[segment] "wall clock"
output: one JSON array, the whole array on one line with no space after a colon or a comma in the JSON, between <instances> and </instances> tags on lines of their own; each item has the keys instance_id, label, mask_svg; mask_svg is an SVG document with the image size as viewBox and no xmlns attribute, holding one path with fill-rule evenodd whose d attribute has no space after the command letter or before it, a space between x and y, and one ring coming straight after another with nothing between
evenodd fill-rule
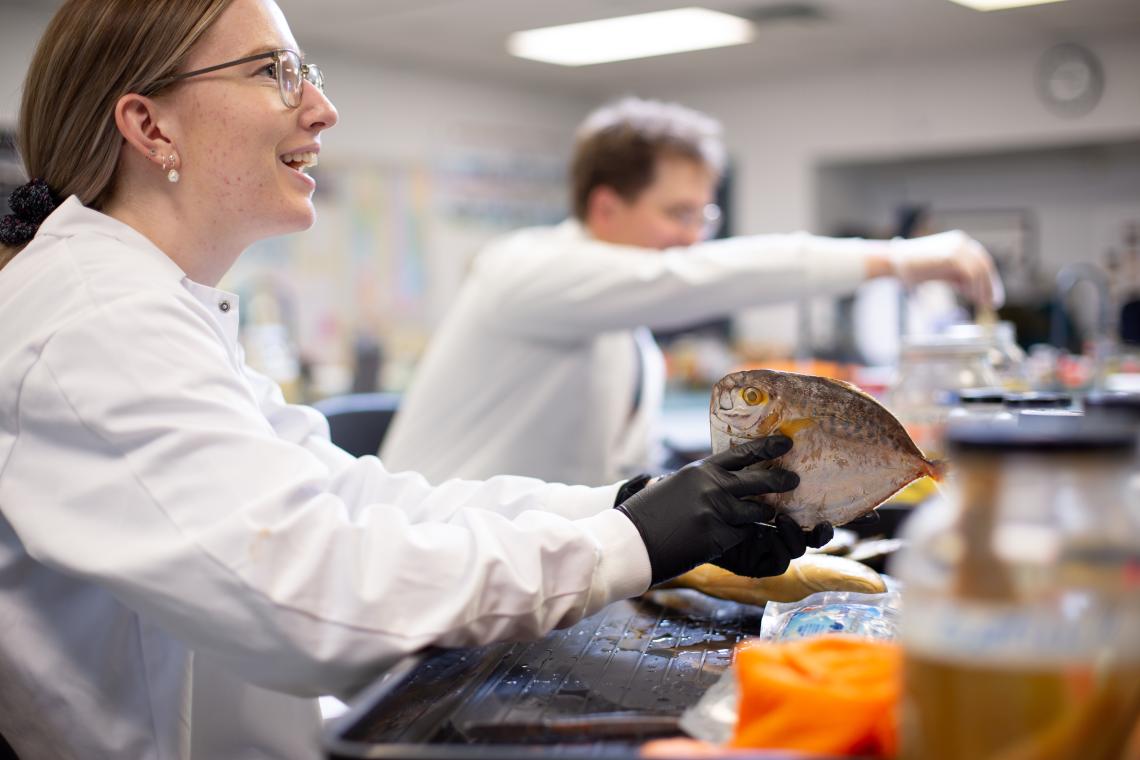
<instances>
[{"instance_id":1,"label":"wall clock","mask_svg":"<svg viewBox=\"0 0 1140 760\"><path fill-rule=\"evenodd\" d=\"M1039 94L1045 104L1057 114L1070 117L1081 116L1093 110L1099 101L1104 89L1104 74L1100 62L1092 52L1082 46L1074 44L1062 44L1051 48L1041 59L1037 72L1037 86Z\"/></svg>"}]
</instances>

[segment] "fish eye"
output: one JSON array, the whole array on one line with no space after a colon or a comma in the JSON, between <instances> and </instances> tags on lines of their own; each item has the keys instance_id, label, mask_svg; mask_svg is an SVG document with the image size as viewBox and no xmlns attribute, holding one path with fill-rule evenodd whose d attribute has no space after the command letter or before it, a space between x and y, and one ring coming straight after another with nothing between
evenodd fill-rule
<instances>
[{"instance_id":1,"label":"fish eye","mask_svg":"<svg viewBox=\"0 0 1140 760\"><path fill-rule=\"evenodd\" d=\"M746 404L750 406L755 406L764 403L767 399L767 394L755 387L746 387L742 392L742 397Z\"/></svg>"}]
</instances>

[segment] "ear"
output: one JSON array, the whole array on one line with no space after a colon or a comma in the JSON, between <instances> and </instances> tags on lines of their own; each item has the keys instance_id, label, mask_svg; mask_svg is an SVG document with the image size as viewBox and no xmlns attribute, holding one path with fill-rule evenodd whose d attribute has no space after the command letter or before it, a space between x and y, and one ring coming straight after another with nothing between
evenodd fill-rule
<instances>
[{"instance_id":1,"label":"ear","mask_svg":"<svg viewBox=\"0 0 1140 760\"><path fill-rule=\"evenodd\" d=\"M156 102L151 99L135 93L128 93L117 101L114 113L116 125L123 137L129 149L135 150L147 160L162 165L164 159L174 154L176 164L180 162L176 148L172 139L160 126L159 112L160 108Z\"/></svg>"},{"instance_id":2,"label":"ear","mask_svg":"<svg viewBox=\"0 0 1140 760\"><path fill-rule=\"evenodd\" d=\"M610 220L624 203L624 199L611 187L607 185L599 185L592 189L587 199L587 222L597 223Z\"/></svg>"}]
</instances>

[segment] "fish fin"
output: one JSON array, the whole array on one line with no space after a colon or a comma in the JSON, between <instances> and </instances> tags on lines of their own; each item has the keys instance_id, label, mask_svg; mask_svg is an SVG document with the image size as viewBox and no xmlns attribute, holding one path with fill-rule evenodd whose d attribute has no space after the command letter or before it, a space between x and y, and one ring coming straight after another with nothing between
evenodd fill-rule
<instances>
[{"instance_id":1,"label":"fish fin","mask_svg":"<svg viewBox=\"0 0 1140 760\"><path fill-rule=\"evenodd\" d=\"M816 424L816 420L809 418L798 418L781 424L777 430L777 432L790 438L794 438L795 434L806 428Z\"/></svg>"},{"instance_id":2,"label":"fish fin","mask_svg":"<svg viewBox=\"0 0 1140 760\"><path fill-rule=\"evenodd\" d=\"M926 460L927 470L925 474L932 478L935 482L942 482L945 478L949 470L950 464L949 460Z\"/></svg>"}]
</instances>

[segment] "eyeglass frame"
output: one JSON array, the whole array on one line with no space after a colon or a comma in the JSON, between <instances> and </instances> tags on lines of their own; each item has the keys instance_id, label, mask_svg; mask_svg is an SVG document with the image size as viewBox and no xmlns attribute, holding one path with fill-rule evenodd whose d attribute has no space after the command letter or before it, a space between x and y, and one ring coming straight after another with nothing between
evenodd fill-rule
<instances>
[{"instance_id":1,"label":"eyeglass frame","mask_svg":"<svg viewBox=\"0 0 1140 760\"><path fill-rule=\"evenodd\" d=\"M710 239L718 233L723 222L723 212L718 204L711 202L704 205L699 212L691 214L687 212L680 214L664 208L661 212L672 222L687 229L699 226L702 239Z\"/></svg>"},{"instance_id":2,"label":"eyeglass frame","mask_svg":"<svg viewBox=\"0 0 1140 760\"><path fill-rule=\"evenodd\" d=\"M319 67L314 64L303 63L299 53L286 49L279 49L253 55L192 71L160 79L147 88L147 94L152 95L168 85L181 80L267 58L272 58L277 66L276 71L276 78L279 94L285 106L291 109L299 107L302 89L306 83L313 84L320 92L324 93L324 77ZM298 99L296 104L290 104L286 97L284 86L281 61L285 54L296 56L299 63L298 71L299 75ZM316 81L309 77L314 72Z\"/></svg>"}]
</instances>

